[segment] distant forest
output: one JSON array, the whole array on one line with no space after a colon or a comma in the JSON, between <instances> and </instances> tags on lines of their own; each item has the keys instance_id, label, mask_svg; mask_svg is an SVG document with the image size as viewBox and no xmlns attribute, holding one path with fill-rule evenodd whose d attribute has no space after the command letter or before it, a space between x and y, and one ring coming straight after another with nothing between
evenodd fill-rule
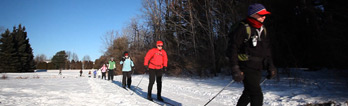
<instances>
[{"instance_id":1,"label":"distant forest","mask_svg":"<svg viewBox=\"0 0 348 106\"><path fill-rule=\"evenodd\" d=\"M169 57L168 74L176 76L184 75L213 76L224 71L229 69L230 65L228 58L226 58L226 51L229 40L228 32L230 34L232 26L247 17L247 10L249 5L255 3L262 3L272 14L267 17L264 23L267 29L267 36L271 37L273 46L272 49L273 58L276 66L285 68L290 67L304 67L312 69L328 68L347 69L348 65L348 57L347 53L348 41L347 31L344 26L348 25L346 19L348 19L348 8L345 4L344 0L143 0L142 16L129 20L131 21L121 33L117 31L107 32L104 38L106 52L99 59L95 60L93 68L101 67L112 57L116 58L116 63L119 62L124 51L128 51L135 63L136 73L144 73L143 59L148 50L154 47L157 40L162 40L164 43L164 48L167 52ZM117 74L120 74L120 65L118 64Z\"/></svg>"},{"instance_id":2,"label":"distant forest","mask_svg":"<svg viewBox=\"0 0 348 106\"><path fill-rule=\"evenodd\" d=\"M346 13L348 9L344 4L342 0L246 0L143 0L143 16L139 19L132 19L126 30L123 30L121 35L117 31L108 33L105 38L112 38L112 36L116 36L115 40L105 42L109 45L105 54L96 60L96 65L100 65L104 63L111 57L115 57L119 61L124 51L129 51L136 64L137 72L143 74L143 60L146 52L151 48L155 47L155 41L160 40L164 41L164 48L167 52L169 57L169 69L168 73L171 75L187 75L210 76L215 75L230 67L228 59L226 55L227 44L229 41L228 33L231 32L231 26L246 18L247 9L250 4L257 3L263 4L272 14L267 17L264 23L267 28L267 36L271 37L273 46L272 50L273 58L277 67L295 67L299 68L304 67L309 68L313 70L323 68L333 68L340 69L348 67L348 55L346 48L348 47L347 30L343 29L347 22L348 17ZM145 22L138 22L141 18Z\"/></svg>"}]
</instances>

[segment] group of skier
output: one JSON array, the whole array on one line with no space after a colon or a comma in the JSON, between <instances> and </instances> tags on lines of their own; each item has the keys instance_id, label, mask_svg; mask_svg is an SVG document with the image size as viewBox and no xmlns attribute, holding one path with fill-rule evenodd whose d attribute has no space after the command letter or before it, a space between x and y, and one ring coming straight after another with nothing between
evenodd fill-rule
<instances>
[{"instance_id":1,"label":"group of skier","mask_svg":"<svg viewBox=\"0 0 348 106\"><path fill-rule=\"evenodd\" d=\"M154 48L148 51L145 56L144 61L145 72L149 73L149 81L147 99L153 101L152 97L151 97L153 85L156 80L157 86L157 100L162 101L163 101L162 96L161 98L162 79L162 75L166 69L168 61L167 54L162 48L163 48L163 42L161 41L157 41L156 44L156 48ZM131 76L134 72L135 70L133 61L130 57L128 51L124 52L123 56L120 61L120 65L122 66L122 88L127 88L125 87L131 88L131 83L132 81ZM114 73L114 72L116 68L116 63L114 60L114 58L110 58L110 60L107 64L103 64L103 65L100 69L93 72L95 79L97 75L99 79L100 77L100 72L101 74L101 79L102 79L106 80L106 73L108 77L107 79L113 81ZM91 73L90 71L89 74Z\"/></svg>"},{"instance_id":2,"label":"group of skier","mask_svg":"<svg viewBox=\"0 0 348 106\"><path fill-rule=\"evenodd\" d=\"M129 56L128 52L124 52L123 56L120 62L120 64L122 67L122 75L123 73L122 86L124 88L126 88L126 84L129 89L131 85L131 76L134 71L134 65L133 61ZM116 61L115 63L114 58L110 58L110 61L108 61L108 64L103 64L103 66L98 70L93 71L94 77L95 79L97 75L99 79L101 75L101 79L108 80L111 81L109 80L113 81L115 73L116 65ZM106 79L106 75L108 78Z\"/></svg>"},{"instance_id":3,"label":"group of skier","mask_svg":"<svg viewBox=\"0 0 348 106\"><path fill-rule=\"evenodd\" d=\"M271 51L270 36L267 36L266 29L263 23L266 18L266 16L272 14L261 4L253 4L248 7L248 15L245 20L241 21L240 23L236 23L236 28L229 35L230 39L229 40L227 54L226 54L230 61L232 69L232 76L234 81L244 83L244 90L241 96L238 101L237 106L245 106L249 104L249 103L253 106L261 106L263 103L263 95L262 90L260 86L261 76L261 70L267 70L268 74L267 78L270 79L275 77L277 70L273 63L272 58ZM168 61L167 54L165 50L163 50L163 41L156 41L156 48L150 49L146 54L144 58L144 65L145 69L149 74L149 79L147 99L153 101L152 96L152 90L155 80L157 84L157 100L163 101L161 96L162 86L162 77L163 73L167 70L167 66ZM126 88L126 84L129 89L130 88L131 82L131 76L134 71L134 65L132 59L130 59L128 52L125 52L123 57L120 62L122 66L122 72L123 76L122 81L122 87ZM108 80L113 80L114 70L116 67L115 62L112 57L109 63L107 68L105 63L101 68L102 78L106 79L105 78L105 73L108 72Z\"/></svg>"}]
</instances>

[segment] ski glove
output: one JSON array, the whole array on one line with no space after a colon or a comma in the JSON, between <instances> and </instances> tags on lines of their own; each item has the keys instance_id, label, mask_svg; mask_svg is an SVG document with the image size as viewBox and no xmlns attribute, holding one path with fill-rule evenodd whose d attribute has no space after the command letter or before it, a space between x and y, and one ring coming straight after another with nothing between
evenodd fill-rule
<instances>
[{"instance_id":1,"label":"ski glove","mask_svg":"<svg viewBox=\"0 0 348 106\"><path fill-rule=\"evenodd\" d=\"M131 71L135 71L135 67L133 67L135 66L131 67Z\"/></svg>"},{"instance_id":2,"label":"ski glove","mask_svg":"<svg viewBox=\"0 0 348 106\"><path fill-rule=\"evenodd\" d=\"M163 67L163 71L166 72L167 71L167 67Z\"/></svg>"},{"instance_id":3,"label":"ski glove","mask_svg":"<svg viewBox=\"0 0 348 106\"><path fill-rule=\"evenodd\" d=\"M267 77L265 78L270 79L271 79L275 77L277 73L277 69L273 66L269 67L267 71L268 73Z\"/></svg>"},{"instance_id":4,"label":"ski glove","mask_svg":"<svg viewBox=\"0 0 348 106\"><path fill-rule=\"evenodd\" d=\"M147 66L145 66L145 70L146 72L149 71L149 67Z\"/></svg>"},{"instance_id":5,"label":"ski glove","mask_svg":"<svg viewBox=\"0 0 348 106\"><path fill-rule=\"evenodd\" d=\"M235 82L239 82L243 81L244 77L243 71L242 73L238 65L236 65L232 67L232 74L233 80L237 81Z\"/></svg>"}]
</instances>

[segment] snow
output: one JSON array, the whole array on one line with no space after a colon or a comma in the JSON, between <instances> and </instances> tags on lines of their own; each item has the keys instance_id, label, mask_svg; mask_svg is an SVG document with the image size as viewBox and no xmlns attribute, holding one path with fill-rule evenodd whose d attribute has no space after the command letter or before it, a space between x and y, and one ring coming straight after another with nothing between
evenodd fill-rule
<instances>
[{"instance_id":1,"label":"snow","mask_svg":"<svg viewBox=\"0 0 348 106\"><path fill-rule=\"evenodd\" d=\"M107 106L111 105L126 106L155 106L159 105L145 99L147 93L148 81L148 75L132 75L132 90L126 90L121 87L121 81L122 75L115 76L114 81L103 80L98 78L88 78L87 72L91 70L84 70L82 78L79 75L79 70L62 70L63 75L58 75L59 70L48 70L47 72L25 73L1 73L0 77L5 74L9 78L5 79L0 79L0 105L27 105L31 106L35 105L72 105L76 106L85 105L90 105ZM309 103L325 103L333 100L337 105L347 106L348 96L348 85L347 72L334 70L304 71L296 69L291 69L292 75L288 76L284 70L279 70L279 82L277 79L267 80L262 85L264 96L264 106L288 106L305 105ZM218 93L219 91L231 81L231 76L223 76L211 78L183 78L169 77L164 75L163 79L162 96L164 100L176 106L202 106ZM243 90L243 83L233 83L212 101L208 106L235 106ZM156 83L153 85L152 97L156 98L157 88ZM136 87L142 78L143 79L137 88Z\"/></svg>"}]
</instances>

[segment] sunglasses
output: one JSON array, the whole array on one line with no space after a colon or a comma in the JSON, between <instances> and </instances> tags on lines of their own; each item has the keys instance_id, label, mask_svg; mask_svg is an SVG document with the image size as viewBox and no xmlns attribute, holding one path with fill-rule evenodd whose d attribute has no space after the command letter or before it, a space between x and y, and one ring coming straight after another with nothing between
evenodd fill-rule
<instances>
[{"instance_id":1,"label":"sunglasses","mask_svg":"<svg viewBox=\"0 0 348 106\"><path fill-rule=\"evenodd\" d=\"M261 17L263 17L267 15L263 15L257 14Z\"/></svg>"},{"instance_id":2,"label":"sunglasses","mask_svg":"<svg viewBox=\"0 0 348 106\"><path fill-rule=\"evenodd\" d=\"M157 45L157 47L163 47L163 45Z\"/></svg>"}]
</instances>

